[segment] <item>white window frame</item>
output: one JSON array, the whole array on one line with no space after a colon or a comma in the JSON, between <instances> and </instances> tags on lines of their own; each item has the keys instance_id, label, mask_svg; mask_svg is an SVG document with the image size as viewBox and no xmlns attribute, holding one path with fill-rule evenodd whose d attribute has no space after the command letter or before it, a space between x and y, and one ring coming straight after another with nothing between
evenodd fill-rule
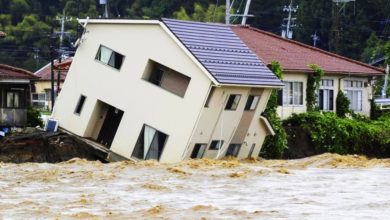
<instances>
[{"instance_id":1,"label":"white window frame","mask_svg":"<svg viewBox=\"0 0 390 220\"><path fill-rule=\"evenodd\" d=\"M303 87L304 83L301 81L283 81L284 84L282 96L283 98L283 106L304 106L304 91ZM301 91L298 91L302 94L295 94L298 92L295 87L295 85L301 84ZM287 90L286 87L288 83L292 83L292 91L291 90ZM296 100L297 97L298 99L298 103L297 103L293 100ZM292 92L290 95L287 93L290 93L290 91ZM292 103L288 102L290 101L291 98ZM300 101L303 103L299 103Z\"/></svg>"},{"instance_id":2,"label":"white window frame","mask_svg":"<svg viewBox=\"0 0 390 220\"><path fill-rule=\"evenodd\" d=\"M364 82L361 80L347 79L349 80L344 80L344 90L345 94L350 102L349 108L354 111L357 112L362 112L363 110L363 98ZM354 102L358 101L357 102L357 103Z\"/></svg>"},{"instance_id":3,"label":"white window frame","mask_svg":"<svg viewBox=\"0 0 390 220\"><path fill-rule=\"evenodd\" d=\"M326 79L321 79L320 86L320 90L323 90L324 97L323 100L323 109L320 110L324 111L334 111L335 107L334 103L335 97L334 83L334 79L330 79L324 78ZM332 98L333 106L333 110L330 109L330 105L329 98L330 90L334 91L333 92L333 100ZM317 99L317 105L319 108L320 104L320 99L319 94L318 92Z\"/></svg>"},{"instance_id":4,"label":"white window frame","mask_svg":"<svg viewBox=\"0 0 390 220\"><path fill-rule=\"evenodd\" d=\"M34 103L43 103L43 105L45 108L48 104L46 100L46 93L32 93L31 98L31 102ZM34 99L34 95L37 95L38 97L38 99ZM43 99L40 99L39 96L43 96Z\"/></svg>"}]
</instances>

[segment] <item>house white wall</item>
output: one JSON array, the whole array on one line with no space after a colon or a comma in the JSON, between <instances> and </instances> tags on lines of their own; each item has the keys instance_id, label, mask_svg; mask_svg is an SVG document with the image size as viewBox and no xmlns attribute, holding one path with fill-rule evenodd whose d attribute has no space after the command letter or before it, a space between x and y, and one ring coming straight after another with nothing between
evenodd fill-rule
<instances>
[{"instance_id":1,"label":"house white wall","mask_svg":"<svg viewBox=\"0 0 390 220\"><path fill-rule=\"evenodd\" d=\"M162 155L160 159L161 162L175 162L180 161L191 135L206 98L211 81L175 41L157 24L137 24L133 25L117 24L88 24L85 39L79 47L77 51L60 95L57 100L53 115L60 122L60 126L80 136L87 137L97 136L93 132L93 127L90 122L98 113L95 108L96 104L100 100L124 111L124 114L110 149L114 152L125 157L130 157L143 125L146 124L168 135L167 141ZM149 58L191 78L186 94L183 98L178 96L142 79L142 77ZM101 44L125 56L122 66L119 71L96 60L95 57ZM82 111L80 115L73 114L81 93L87 97Z\"/></svg>"},{"instance_id":2,"label":"house white wall","mask_svg":"<svg viewBox=\"0 0 390 220\"><path fill-rule=\"evenodd\" d=\"M345 91L345 81L350 80L361 81L363 84L363 88L361 88L362 92L362 111L356 111L354 112L368 116L370 115L370 99L372 99L372 87L370 84L368 77L363 76L359 77L360 76L338 75L331 75L327 74L321 79L329 79L333 80L334 84L333 89L334 87L334 100L333 98L334 113L336 110L336 98L339 90ZM303 105L285 105L277 107L277 113L282 119L286 119L294 113L298 114L306 112L307 109L306 104L306 97L307 79L308 73L285 73L283 77L283 81L303 82Z\"/></svg>"},{"instance_id":3,"label":"house white wall","mask_svg":"<svg viewBox=\"0 0 390 220\"><path fill-rule=\"evenodd\" d=\"M266 106L272 90L268 88L261 88L257 89L241 87L227 87L225 86L216 88L209 102L209 107L204 108L190 144L187 150L186 157L189 158L194 148L195 144L207 144L203 157L216 158L219 151L210 149L210 145L213 140L223 140L224 143L220 152L219 158L224 156L230 144L242 144L237 158L247 158L253 143L257 145L256 146L252 154L255 158L259 153L264 139L269 133L266 126L260 121L260 116ZM242 95L238 106L236 110L225 110L226 102L230 94L235 94ZM259 103L254 111L244 111L244 110L249 94L260 95ZM242 136L237 132L243 132L244 139L235 135ZM249 119L245 119L245 114L251 114ZM240 124L241 119L250 121Z\"/></svg>"}]
</instances>

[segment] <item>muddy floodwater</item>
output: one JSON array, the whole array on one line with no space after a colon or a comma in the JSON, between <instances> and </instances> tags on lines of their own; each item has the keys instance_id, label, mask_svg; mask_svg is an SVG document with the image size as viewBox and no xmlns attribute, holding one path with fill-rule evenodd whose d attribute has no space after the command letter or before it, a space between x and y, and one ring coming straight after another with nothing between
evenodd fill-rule
<instances>
[{"instance_id":1,"label":"muddy floodwater","mask_svg":"<svg viewBox=\"0 0 390 220\"><path fill-rule=\"evenodd\" d=\"M0 219L287 219L388 219L390 215L390 160L369 160L363 157L325 154L305 159L286 161L263 160L259 161L250 160L246 161L227 160L223 161L203 160L188 161L177 164L159 164L149 161L137 163L125 162L106 164L78 159L56 164L39 163L26 163L22 164L0 163Z\"/></svg>"}]
</instances>

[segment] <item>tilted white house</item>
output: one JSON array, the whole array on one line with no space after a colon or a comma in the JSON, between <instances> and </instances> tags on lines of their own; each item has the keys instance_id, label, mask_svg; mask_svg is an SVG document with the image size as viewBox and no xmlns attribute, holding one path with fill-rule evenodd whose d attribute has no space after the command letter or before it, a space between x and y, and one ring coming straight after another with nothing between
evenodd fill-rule
<instances>
[{"instance_id":1,"label":"tilted white house","mask_svg":"<svg viewBox=\"0 0 390 220\"><path fill-rule=\"evenodd\" d=\"M284 86L274 75L236 35L229 26L224 25L166 19L160 20L91 20L79 20L87 27L76 53L61 92L54 107L53 115L59 122L60 127L79 136L91 139L110 149L109 158L155 159L164 162L178 162L185 158L236 156L242 158L258 155L265 136L273 132L268 122L261 114L265 108L272 89Z\"/></svg>"}]
</instances>

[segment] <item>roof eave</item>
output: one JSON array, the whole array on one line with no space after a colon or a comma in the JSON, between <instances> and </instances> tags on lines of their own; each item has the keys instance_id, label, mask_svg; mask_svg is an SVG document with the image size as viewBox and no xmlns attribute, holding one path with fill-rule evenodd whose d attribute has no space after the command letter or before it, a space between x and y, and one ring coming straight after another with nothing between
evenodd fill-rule
<instances>
[{"instance_id":1,"label":"roof eave","mask_svg":"<svg viewBox=\"0 0 390 220\"><path fill-rule=\"evenodd\" d=\"M160 22L157 20L145 20L139 19L139 20L121 19L78 19L78 22L81 24L85 24L86 22L89 24L151 24L158 25Z\"/></svg>"},{"instance_id":2,"label":"roof eave","mask_svg":"<svg viewBox=\"0 0 390 220\"><path fill-rule=\"evenodd\" d=\"M250 84L235 84L225 83L221 83L220 86L226 86L239 87L243 87L260 88L273 88L277 89L285 87L284 86L284 84L276 85L266 85Z\"/></svg>"},{"instance_id":3,"label":"roof eave","mask_svg":"<svg viewBox=\"0 0 390 220\"><path fill-rule=\"evenodd\" d=\"M324 70L325 75L326 74L333 75L346 75L363 76L380 76L385 75L385 73L379 72L374 73L374 72L369 73L353 72L348 72L334 71L330 71ZM311 73L314 71L307 69L283 69L284 72L289 73L300 73L298 72L305 73Z\"/></svg>"}]
</instances>

